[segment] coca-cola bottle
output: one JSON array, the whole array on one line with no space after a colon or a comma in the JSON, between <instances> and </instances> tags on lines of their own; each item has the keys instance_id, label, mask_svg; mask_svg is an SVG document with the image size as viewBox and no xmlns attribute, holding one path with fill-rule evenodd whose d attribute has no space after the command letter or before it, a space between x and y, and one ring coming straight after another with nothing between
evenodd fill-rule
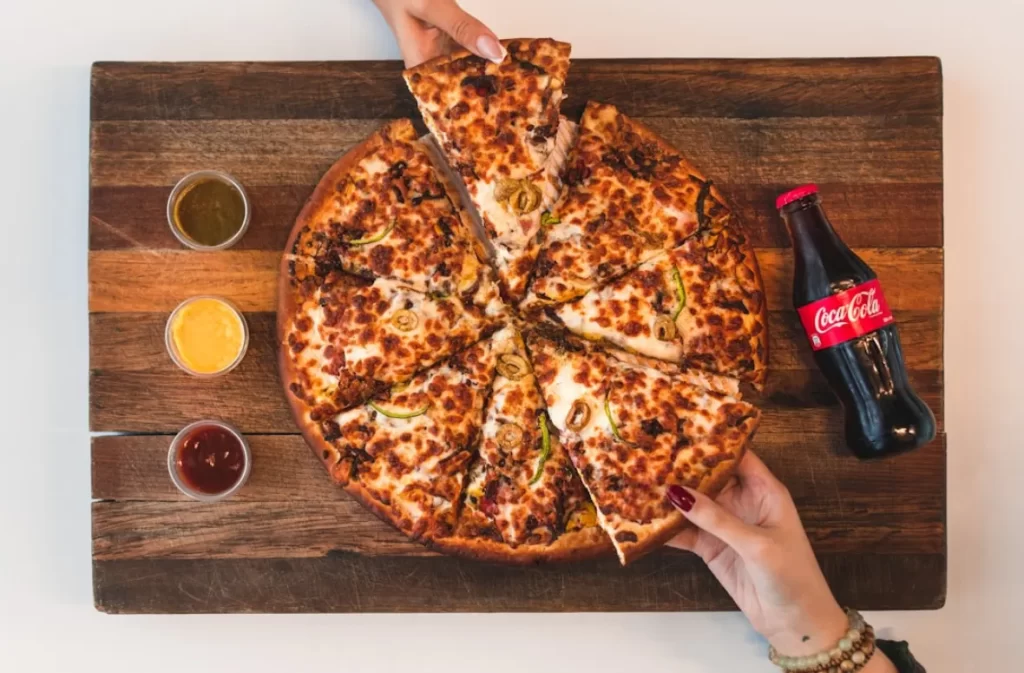
<instances>
[{"instance_id":1,"label":"coca-cola bottle","mask_svg":"<svg viewBox=\"0 0 1024 673\"><path fill-rule=\"evenodd\" d=\"M909 384L898 332L876 275L838 236L825 214L815 185L804 185L779 196L776 204L789 229L795 256L793 300L813 350L814 359L844 407L846 444L859 458L876 458L921 447L933 439L936 431L934 415Z\"/></svg>"}]
</instances>

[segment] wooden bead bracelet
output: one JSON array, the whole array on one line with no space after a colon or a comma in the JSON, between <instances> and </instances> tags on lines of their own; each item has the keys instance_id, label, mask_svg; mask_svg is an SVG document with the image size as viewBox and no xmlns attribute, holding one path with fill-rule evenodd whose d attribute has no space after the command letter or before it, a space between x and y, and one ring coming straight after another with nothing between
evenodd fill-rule
<instances>
[{"instance_id":1,"label":"wooden bead bracelet","mask_svg":"<svg viewBox=\"0 0 1024 673\"><path fill-rule=\"evenodd\" d=\"M873 629L856 610L846 609L849 622L849 629L834 647L823 651L815 655L792 657L780 655L773 647L769 646L769 657L771 661L785 671L793 673L855 673L865 666L875 651L875 637Z\"/></svg>"}]
</instances>

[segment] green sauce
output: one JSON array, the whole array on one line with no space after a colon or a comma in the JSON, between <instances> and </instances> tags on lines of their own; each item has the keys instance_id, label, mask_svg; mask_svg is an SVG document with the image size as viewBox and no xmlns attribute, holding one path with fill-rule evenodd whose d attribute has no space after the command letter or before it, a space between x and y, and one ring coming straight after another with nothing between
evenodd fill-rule
<instances>
[{"instance_id":1,"label":"green sauce","mask_svg":"<svg viewBox=\"0 0 1024 673\"><path fill-rule=\"evenodd\" d=\"M174 224L182 234L196 243L206 246L217 246L227 241L239 231L243 225L245 216L245 205L241 193L233 185L215 178L204 178L186 187L178 196L174 204L173 215Z\"/></svg>"}]
</instances>

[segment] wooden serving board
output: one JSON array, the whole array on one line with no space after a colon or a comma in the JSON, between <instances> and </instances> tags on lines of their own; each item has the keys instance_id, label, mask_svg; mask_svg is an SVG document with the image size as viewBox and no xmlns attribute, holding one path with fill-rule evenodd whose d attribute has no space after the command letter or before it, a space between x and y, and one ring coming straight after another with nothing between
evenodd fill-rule
<instances>
[{"instance_id":1,"label":"wooden serving board","mask_svg":"<svg viewBox=\"0 0 1024 673\"><path fill-rule=\"evenodd\" d=\"M274 338L275 278L283 245L302 202L334 159L390 118L418 116L394 61L338 63L108 63L95 65L92 72L89 265L91 430L131 433L92 441L94 591L97 608L110 612L487 611L680 610L732 609L732 602L695 556L663 550L623 570L613 558L581 564L522 569L476 563L434 554L388 527L334 486L296 431L277 377ZM932 57L846 60L576 60L571 69L565 113L577 119L587 98L612 102L661 133L715 180L737 208L758 251L770 309L771 351L769 386L760 400L765 416L754 448L789 487L839 601L864 609L936 608L943 604L946 584L946 464L943 406L942 96L940 62ZM774 210L773 198L782 188L815 180L842 235L877 271L899 323L912 381L939 418L940 437L929 447L886 462L862 463L841 451L841 412L812 361L789 297L792 268L786 233ZM189 501L175 491L167 475L166 453L172 433L205 416L226 419L248 435L255 456L251 481L234 499L214 506ZM251 347L240 367L220 379L200 380L180 372L165 353L162 333L169 311L184 298L201 292L225 295L243 308L251 329ZM184 173L203 168L224 168L245 183L253 203L252 225L238 247L204 254L182 248L166 226L165 205L170 188Z\"/></svg>"}]
</instances>

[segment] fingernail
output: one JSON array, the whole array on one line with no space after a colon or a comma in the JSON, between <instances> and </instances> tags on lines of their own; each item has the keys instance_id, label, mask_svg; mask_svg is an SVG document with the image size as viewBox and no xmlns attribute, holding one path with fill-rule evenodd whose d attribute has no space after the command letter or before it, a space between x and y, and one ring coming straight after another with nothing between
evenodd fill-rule
<instances>
[{"instance_id":1,"label":"fingernail","mask_svg":"<svg viewBox=\"0 0 1024 673\"><path fill-rule=\"evenodd\" d=\"M670 485L667 491L667 495L670 501L677 507L684 512L689 512L695 503L695 499L693 495L680 486L676 485Z\"/></svg>"},{"instance_id":2,"label":"fingernail","mask_svg":"<svg viewBox=\"0 0 1024 673\"><path fill-rule=\"evenodd\" d=\"M502 46L493 36L485 34L479 37L476 43L478 53L492 62L499 63L504 59L506 52Z\"/></svg>"}]
</instances>

